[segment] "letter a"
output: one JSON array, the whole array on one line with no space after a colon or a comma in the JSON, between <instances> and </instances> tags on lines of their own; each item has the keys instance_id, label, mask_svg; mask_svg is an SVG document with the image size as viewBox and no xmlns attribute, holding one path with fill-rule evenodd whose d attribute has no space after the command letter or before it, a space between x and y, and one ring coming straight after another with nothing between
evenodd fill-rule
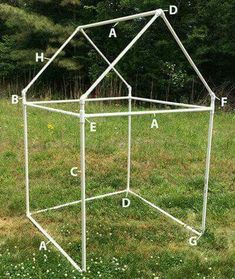
<instances>
[{"instance_id":1,"label":"letter a","mask_svg":"<svg viewBox=\"0 0 235 279\"><path fill-rule=\"evenodd\" d=\"M42 241L39 248L40 252L41 250L45 250L46 251L47 250L46 243L43 241Z\"/></svg>"},{"instance_id":2,"label":"letter a","mask_svg":"<svg viewBox=\"0 0 235 279\"><path fill-rule=\"evenodd\" d=\"M159 127L156 119L153 119L151 126L151 129L154 128L158 129Z\"/></svg>"},{"instance_id":3,"label":"letter a","mask_svg":"<svg viewBox=\"0 0 235 279\"><path fill-rule=\"evenodd\" d=\"M111 28L109 35L109 38L113 37L117 38L117 36L116 32L114 28Z\"/></svg>"}]
</instances>

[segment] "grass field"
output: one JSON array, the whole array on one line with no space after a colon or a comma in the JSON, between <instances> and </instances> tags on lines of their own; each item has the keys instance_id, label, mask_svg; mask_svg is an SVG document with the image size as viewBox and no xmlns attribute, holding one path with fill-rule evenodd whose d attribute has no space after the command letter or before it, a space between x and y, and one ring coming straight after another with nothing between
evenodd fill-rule
<instances>
[{"instance_id":1,"label":"grass field","mask_svg":"<svg viewBox=\"0 0 235 279\"><path fill-rule=\"evenodd\" d=\"M87 274L79 274L50 243L47 251L39 251L40 242L46 240L25 217L25 199L22 110L20 105L13 106L7 100L0 100L0 183L0 278L118 278L122 279L153 278L235 278L235 233L234 206L235 144L234 139L235 127L232 113L216 112L213 136L211 171L208 205L207 231L194 248L188 244L189 237L194 235L135 198L131 196L131 207L123 209L120 204L121 195L87 203L88 269ZM200 229L208 120L208 113L185 113L156 116L160 129L150 129L153 116L133 117L132 165L131 188L135 191L195 228ZM80 180L69 175L71 167L79 165L79 119L30 108L29 113L29 133L31 205L32 211L80 199ZM93 119L97 124L97 133L91 133L87 122L86 129L87 196L95 195L125 189L127 170L127 119L123 118ZM48 231L77 262L81 263L81 229L80 206L76 205L57 210L35 215L40 224ZM124 109L121 105L101 105L96 107L92 106L87 110L110 111ZM72 106L73 111L79 110L79 106Z\"/></svg>"}]
</instances>

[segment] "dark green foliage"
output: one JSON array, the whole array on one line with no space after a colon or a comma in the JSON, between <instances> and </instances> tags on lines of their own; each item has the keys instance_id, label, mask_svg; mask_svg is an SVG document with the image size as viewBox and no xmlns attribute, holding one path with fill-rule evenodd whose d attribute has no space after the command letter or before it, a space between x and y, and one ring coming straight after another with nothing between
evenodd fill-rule
<instances>
[{"instance_id":1,"label":"dark green foliage","mask_svg":"<svg viewBox=\"0 0 235 279\"><path fill-rule=\"evenodd\" d=\"M234 77L235 48L234 41L234 23L235 7L234 0L222 1L217 0L207 1L179 1L149 0L144 1L130 0L105 0L101 1L81 0L16 0L14 1L1 1L0 8L0 81L5 92L12 93L6 91L6 84L12 83L11 91L16 87L21 90L39 70L43 64L35 62L35 52L43 53L50 58L77 26L88 23L160 8L167 9L169 4L176 4L179 8L178 15L168 17L180 38L203 74L217 94L221 92L229 94L233 93ZM120 62L117 66L135 90L135 94L179 101L197 101L205 97L207 93L160 19L158 20ZM83 93L107 66L87 42L79 34L65 49L36 84L32 91L34 96L43 96L47 95L57 97L75 97ZM111 61L115 58L149 19L142 19L119 24L116 29L119 38L113 39L108 38L110 26L101 27L87 31L98 46ZM122 88L116 75L110 74L96 90L96 94L121 95Z\"/></svg>"}]
</instances>

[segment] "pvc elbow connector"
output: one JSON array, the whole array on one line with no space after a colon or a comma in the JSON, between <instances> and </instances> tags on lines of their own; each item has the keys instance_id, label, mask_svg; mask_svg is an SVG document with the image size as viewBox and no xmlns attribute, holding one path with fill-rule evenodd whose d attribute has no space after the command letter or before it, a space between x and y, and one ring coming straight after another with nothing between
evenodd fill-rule
<instances>
[{"instance_id":1,"label":"pvc elbow connector","mask_svg":"<svg viewBox=\"0 0 235 279\"><path fill-rule=\"evenodd\" d=\"M25 98L26 96L27 90L24 89L20 92L22 93L22 97Z\"/></svg>"},{"instance_id":2,"label":"pvc elbow connector","mask_svg":"<svg viewBox=\"0 0 235 279\"><path fill-rule=\"evenodd\" d=\"M157 13L162 17L165 16L165 13L163 9L157 9L156 12Z\"/></svg>"},{"instance_id":3,"label":"pvc elbow connector","mask_svg":"<svg viewBox=\"0 0 235 279\"><path fill-rule=\"evenodd\" d=\"M216 96L214 92L212 91L209 92L209 93L212 99L216 99Z\"/></svg>"},{"instance_id":4,"label":"pvc elbow connector","mask_svg":"<svg viewBox=\"0 0 235 279\"><path fill-rule=\"evenodd\" d=\"M84 94L80 97L80 101L83 103L84 103L86 99L86 95Z\"/></svg>"},{"instance_id":5,"label":"pvc elbow connector","mask_svg":"<svg viewBox=\"0 0 235 279\"><path fill-rule=\"evenodd\" d=\"M129 91L132 91L132 86L128 84L127 87Z\"/></svg>"}]
</instances>

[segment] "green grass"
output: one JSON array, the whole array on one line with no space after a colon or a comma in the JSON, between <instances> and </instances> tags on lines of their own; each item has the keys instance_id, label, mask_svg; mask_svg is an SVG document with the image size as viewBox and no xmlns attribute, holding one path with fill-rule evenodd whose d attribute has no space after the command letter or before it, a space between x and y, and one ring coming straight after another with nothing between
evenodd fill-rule
<instances>
[{"instance_id":1,"label":"green grass","mask_svg":"<svg viewBox=\"0 0 235 279\"><path fill-rule=\"evenodd\" d=\"M88 269L87 274L79 274L49 243L46 253L38 250L41 241L45 239L25 217L25 200L22 109L20 105L14 106L5 100L0 100L0 141L0 278L153 278L233 278L235 274L234 264L235 260L234 183L235 164L234 117L231 113L216 112L212 154L210 185L208 204L207 230L196 247L189 246L188 239L192 234L135 198L131 196L131 206L125 210L120 207L121 195L87 203ZM132 144L132 164L131 187L135 191L196 228L200 229L208 120L208 113L157 115L159 129L150 129L153 116L133 117ZM72 178L69 173L71 167L79 165L79 119L30 108L29 113L29 134L31 203L32 211L79 199L80 195L79 178ZM127 118L93 119L97 124L97 133L91 133L87 122L86 130L87 195L90 196L125 189L127 170ZM76 205L34 216L40 223L76 261L81 262L81 217L80 206ZM89 105L88 111L108 111L127 110L123 105ZM74 111L79 110L78 105L69 108ZM68 105L59 107L69 109Z\"/></svg>"}]
</instances>

